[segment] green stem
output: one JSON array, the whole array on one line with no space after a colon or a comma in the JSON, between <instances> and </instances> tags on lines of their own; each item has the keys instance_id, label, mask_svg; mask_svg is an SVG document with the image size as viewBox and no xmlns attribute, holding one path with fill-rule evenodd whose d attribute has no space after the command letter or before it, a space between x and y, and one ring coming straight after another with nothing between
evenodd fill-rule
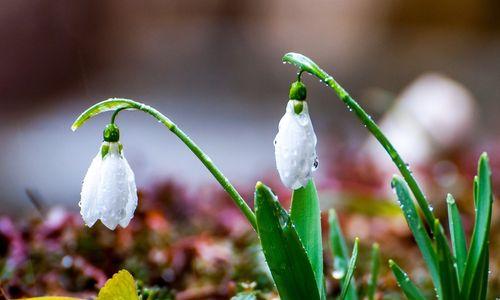
<instances>
[{"instance_id":1,"label":"green stem","mask_svg":"<svg viewBox=\"0 0 500 300\"><path fill-rule=\"evenodd\" d=\"M110 123L113 124L115 124L115 120L119 112L128 108L124 107L123 107L118 109L117 109L113 112Z\"/></svg>"},{"instance_id":2,"label":"green stem","mask_svg":"<svg viewBox=\"0 0 500 300\"><path fill-rule=\"evenodd\" d=\"M137 109L149 114L155 118L164 125L182 141L198 158L211 173L223 188L229 195L245 216L255 230L256 228L256 218L254 213L234 187L218 168L212 161L209 156L205 154L197 144L193 141L174 123L167 117L152 107L129 99L110 99L98 103L94 105L81 114L74 123L71 128L75 130L83 124L87 120L96 115L105 111L115 110L115 112L112 117L112 124L119 111L127 109Z\"/></svg>"},{"instance_id":3,"label":"green stem","mask_svg":"<svg viewBox=\"0 0 500 300\"><path fill-rule=\"evenodd\" d=\"M352 111L353 111L365 126L379 142L389 155L401 173L421 208L427 222L432 230L435 217L424 194L413 176L408 164L406 164L397 151L380 129L369 114L365 112L362 108L333 77L324 71L315 63L307 57L297 53L286 53L282 60L285 62L290 63L298 67L301 72L307 72L318 78L330 87L347 106Z\"/></svg>"}]
</instances>

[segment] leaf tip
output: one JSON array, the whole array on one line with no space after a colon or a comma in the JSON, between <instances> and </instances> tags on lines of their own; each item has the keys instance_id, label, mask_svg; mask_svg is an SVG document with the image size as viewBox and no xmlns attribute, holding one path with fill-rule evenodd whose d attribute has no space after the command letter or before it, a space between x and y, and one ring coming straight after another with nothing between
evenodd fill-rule
<instances>
[{"instance_id":1,"label":"leaf tip","mask_svg":"<svg viewBox=\"0 0 500 300\"><path fill-rule=\"evenodd\" d=\"M388 262L390 267L392 268L395 264L395 262L391 259L389 259Z\"/></svg>"},{"instance_id":2,"label":"leaf tip","mask_svg":"<svg viewBox=\"0 0 500 300\"><path fill-rule=\"evenodd\" d=\"M255 188L256 190L264 188L265 186L261 181L257 181L256 186L255 184Z\"/></svg>"},{"instance_id":3,"label":"leaf tip","mask_svg":"<svg viewBox=\"0 0 500 300\"><path fill-rule=\"evenodd\" d=\"M484 160L488 160L489 159L488 156L487 152L482 152L482 155L481 153L480 159Z\"/></svg>"},{"instance_id":4,"label":"leaf tip","mask_svg":"<svg viewBox=\"0 0 500 300\"><path fill-rule=\"evenodd\" d=\"M455 204L455 200L451 193L448 193L446 199L447 204L451 205Z\"/></svg>"}]
</instances>

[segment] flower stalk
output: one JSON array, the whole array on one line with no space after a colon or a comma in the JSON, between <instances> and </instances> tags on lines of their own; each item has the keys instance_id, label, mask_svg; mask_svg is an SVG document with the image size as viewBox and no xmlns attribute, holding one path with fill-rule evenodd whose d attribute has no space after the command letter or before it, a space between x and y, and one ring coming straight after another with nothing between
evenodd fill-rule
<instances>
[{"instance_id":1,"label":"flower stalk","mask_svg":"<svg viewBox=\"0 0 500 300\"><path fill-rule=\"evenodd\" d=\"M433 230L433 225L435 221L435 217L421 188L413 176L408 164L406 164L392 144L380 129L369 114L365 112L362 108L347 92L333 77L323 70L309 58L301 54L295 53L287 53L282 57L283 62L292 64L299 68L299 77L304 71L318 78L333 90L337 95L346 105L352 111L353 111L360 120L379 142L390 156L402 175L416 199L431 230Z\"/></svg>"},{"instance_id":2,"label":"flower stalk","mask_svg":"<svg viewBox=\"0 0 500 300\"><path fill-rule=\"evenodd\" d=\"M85 111L76 119L71 128L74 132L89 119L103 112L115 110L110 123L114 124L117 114L123 110L140 110L152 116L165 126L187 146L211 173L235 203L245 216L254 229L256 229L256 222L255 215L245 201L230 182L212 161L209 156L205 154L197 144L174 123L167 117L154 108L148 105L128 99L113 98L98 103L92 106Z\"/></svg>"}]
</instances>

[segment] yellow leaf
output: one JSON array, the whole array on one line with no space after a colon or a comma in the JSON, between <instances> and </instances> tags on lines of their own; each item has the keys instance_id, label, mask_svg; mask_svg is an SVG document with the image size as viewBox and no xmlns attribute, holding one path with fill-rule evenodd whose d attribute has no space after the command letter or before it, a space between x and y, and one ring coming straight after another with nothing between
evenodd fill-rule
<instances>
[{"instance_id":1,"label":"yellow leaf","mask_svg":"<svg viewBox=\"0 0 500 300\"><path fill-rule=\"evenodd\" d=\"M97 300L139 300L137 293L136 285L134 279L130 273L126 270L122 270L115 274L114 274L112 278L107 281L103 288L99 292Z\"/></svg>"}]
</instances>

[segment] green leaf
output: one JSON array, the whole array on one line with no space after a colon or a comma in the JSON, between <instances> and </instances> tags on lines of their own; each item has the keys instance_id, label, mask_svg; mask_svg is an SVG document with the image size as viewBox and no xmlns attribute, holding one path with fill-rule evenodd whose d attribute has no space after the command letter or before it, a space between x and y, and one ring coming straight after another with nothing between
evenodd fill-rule
<instances>
[{"instance_id":1,"label":"green leaf","mask_svg":"<svg viewBox=\"0 0 500 300\"><path fill-rule=\"evenodd\" d=\"M441 284L443 291L443 300L452 300L459 299L460 293L458 285L456 269L454 266L455 261L452 255L442 227L437 218L434 224L434 230L437 256L439 267L440 276Z\"/></svg>"},{"instance_id":2,"label":"green leaf","mask_svg":"<svg viewBox=\"0 0 500 300\"><path fill-rule=\"evenodd\" d=\"M396 278L398 284L407 298L410 300L425 300L425 298L420 291L410 279L408 275L392 260L389 260L389 265L392 271Z\"/></svg>"},{"instance_id":3,"label":"green leaf","mask_svg":"<svg viewBox=\"0 0 500 300\"><path fill-rule=\"evenodd\" d=\"M449 229L451 237L453 251L456 262L456 271L458 279L459 287L461 283L463 278L467 256L466 240L463 226L459 211L457 206L455 200L451 194L448 194L447 197L448 217L449 225Z\"/></svg>"},{"instance_id":4,"label":"green leaf","mask_svg":"<svg viewBox=\"0 0 500 300\"><path fill-rule=\"evenodd\" d=\"M390 185L394 188L403 211L404 216L424 259L427 266L436 290L438 297L442 300L442 290L440 282L439 269L436 254L433 247L432 242L425 228L411 197L407 186L403 179L395 175Z\"/></svg>"},{"instance_id":5,"label":"green leaf","mask_svg":"<svg viewBox=\"0 0 500 300\"><path fill-rule=\"evenodd\" d=\"M345 299L348 291L349 290L352 283L352 280L357 261L358 255L358 250L359 238L356 238L354 244L352 253L351 258L349 262L347 273L343 281L341 294L340 299L343 300Z\"/></svg>"},{"instance_id":6,"label":"green leaf","mask_svg":"<svg viewBox=\"0 0 500 300\"><path fill-rule=\"evenodd\" d=\"M332 249L332 253L334 261L334 266L333 277L336 279L341 280L341 287L343 290L344 287L342 279L344 279L347 274L348 264L349 259L347 247L344 237L341 230L335 210L331 209L330 208L329 213L330 241ZM350 284L349 283L350 288L348 290L346 299L353 300L358 299L354 278L352 278Z\"/></svg>"},{"instance_id":7,"label":"green leaf","mask_svg":"<svg viewBox=\"0 0 500 300\"><path fill-rule=\"evenodd\" d=\"M321 227L321 215L317 191L313 180L310 180L306 187L294 190L292 197L291 211L290 215L293 223L307 254L315 275L316 281L320 294L326 297L323 286L323 253Z\"/></svg>"},{"instance_id":8,"label":"green leaf","mask_svg":"<svg viewBox=\"0 0 500 300\"><path fill-rule=\"evenodd\" d=\"M367 295L369 300L374 300L375 298L375 294L378 282L378 277L380 265L380 249L379 244L375 243L372 245L371 260L371 273L369 281Z\"/></svg>"},{"instance_id":9,"label":"green leaf","mask_svg":"<svg viewBox=\"0 0 500 300\"><path fill-rule=\"evenodd\" d=\"M103 288L99 292L97 300L139 300L137 293L136 285L134 279L130 273L126 270L122 270L117 273L113 275L113 277L107 281Z\"/></svg>"},{"instance_id":10,"label":"green leaf","mask_svg":"<svg viewBox=\"0 0 500 300\"><path fill-rule=\"evenodd\" d=\"M472 285L473 287L472 291L474 291L470 298L478 299L486 299L487 297L488 278L489 272L489 250L490 249L486 248L486 254L482 256L482 258L478 267L478 274L482 274L482 277L476 276ZM475 298L474 294L478 296Z\"/></svg>"},{"instance_id":11,"label":"green leaf","mask_svg":"<svg viewBox=\"0 0 500 300\"><path fill-rule=\"evenodd\" d=\"M491 187L491 173L487 154L483 153L479 160L477 186L475 196L475 207L476 211L474 228L472 236L466 264L462 287L462 299L477 299L477 292L486 284L487 278L488 268L481 267L481 264L489 266L489 253L488 249L493 197Z\"/></svg>"},{"instance_id":12,"label":"green leaf","mask_svg":"<svg viewBox=\"0 0 500 300\"><path fill-rule=\"evenodd\" d=\"M282 207L276 197L269 188L260 182L256 183L255 200L255 206L258 232L264 254L281 298L282 300L308 299L315 300L320 299L314 273L303 245L301 242L288 213Z\"/></svg>"}]
</instances>

